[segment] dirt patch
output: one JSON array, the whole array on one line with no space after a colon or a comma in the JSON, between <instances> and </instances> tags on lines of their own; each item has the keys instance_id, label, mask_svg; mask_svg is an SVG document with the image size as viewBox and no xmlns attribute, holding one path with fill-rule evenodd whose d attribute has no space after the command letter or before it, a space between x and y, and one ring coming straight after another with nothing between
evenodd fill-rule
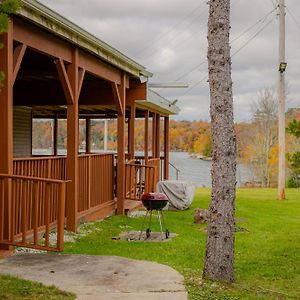
<instances>
[{"instance_id":1,"label":"dirt patch","mask_svg":"<svg viewBox=\"0 0 300 300\"><path fill-rule=\"evenodd\" d=\"M166 242L170 241L175 237L178 235L175 233L170 233L168 238L166 238L166 236L164 232L163 231L162 236L160 232L151 232L149 237L146 236L146 232L143 232L141 236L140 231L124 231L126 232L122 232L119 236L112 238L115 240L129 241L138 242Z\"/></svg>"}]
</instances>

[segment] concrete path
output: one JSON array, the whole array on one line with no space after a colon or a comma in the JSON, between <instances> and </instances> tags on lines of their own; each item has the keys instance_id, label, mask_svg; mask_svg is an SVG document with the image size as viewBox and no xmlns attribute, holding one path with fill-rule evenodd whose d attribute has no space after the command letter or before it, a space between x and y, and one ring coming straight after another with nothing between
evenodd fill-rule
<instances>
[{"instance_id":1,"label":"concrete path","mask_svg":"<svg viewBox=\"0 0 300 300\"><path fill-rule=\"evenodd\" d=\"M152 262L141 261L113 256L95 256L73 255L40 254L22 253L0 260L0 273L4 274L8 274L30 280L40 282L46 285L54 285L63 290L72 292L77 295L77 299L86 300L114 300L118 299L127 300L187 300L187 293L183 284L183 277L173 269L167 266Z\"/></svg>"}]
</instances>

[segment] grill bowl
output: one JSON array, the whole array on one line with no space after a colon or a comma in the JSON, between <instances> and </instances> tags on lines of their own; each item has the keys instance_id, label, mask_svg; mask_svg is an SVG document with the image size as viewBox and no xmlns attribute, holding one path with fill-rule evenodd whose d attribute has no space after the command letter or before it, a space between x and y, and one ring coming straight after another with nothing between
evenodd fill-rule
<instances>
[{"instance_id":1,"label":"grill bowl","mask_svg":"<svg viewBox=\"0 0 300 300\"><path fill-rule=\"evenodd\" d=\"M166 206L168 202L168 199L166 195L162 193L144 193L141 199L144 206L147 210L151 210L155 209L156 210L160 210Z\"/></svg>"}]
</instances>

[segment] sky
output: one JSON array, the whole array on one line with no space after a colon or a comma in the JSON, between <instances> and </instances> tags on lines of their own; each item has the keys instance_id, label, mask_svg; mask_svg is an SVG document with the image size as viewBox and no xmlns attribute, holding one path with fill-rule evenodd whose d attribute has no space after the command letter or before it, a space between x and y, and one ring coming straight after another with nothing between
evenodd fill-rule
<instances>
[{"instance_id":1,"label":"sky","mask_svg":"<svg viewBox=\"0 0 300 300\"><path fill-rule=\"evenodd\" d=\"M154 90L171 101L178 99L177 105L181 108L180 114L173 118L179 120L210 120L209 109L210 104L207 65L207 36L208 0L87 0L83 1L75 0L38 0L44 4L141 64L154 74L149 83L187 83L189 88L162 88ZM231 0L231 31L230 35L231 45L234 110L235 122L251 121L251 108L263 89L272 88L275 94L278 75L278 20L276 6L277 0ZM286 108L295 107L300 107L300 0L286 0L286 62L288 63L286 73L287 91Z\"/></svg>"}]
</instances>

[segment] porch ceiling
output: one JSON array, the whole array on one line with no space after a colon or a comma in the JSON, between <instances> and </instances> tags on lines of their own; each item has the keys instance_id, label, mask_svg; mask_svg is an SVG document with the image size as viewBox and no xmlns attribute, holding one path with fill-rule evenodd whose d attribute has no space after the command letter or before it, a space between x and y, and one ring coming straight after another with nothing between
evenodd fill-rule
<instances>
[{"instance_id":1,"label":"porch ceiling","mask_svg":"<svg viewBox=\"0 0 300 300\"><path fill-rule=\"evenodd\" d=\"M79 115L82 117L89 117L97 119L98 118L117 118L117 109L116 105L79 105ZM49 106L43 105L45 106L32 106L32 116L35 118L52 118L56 115L61 118L66 118L67 112L67 106L62 105L62 106ZM136 114L137 119L145 116L145 115L143 110L137 109ZM126 111L126 117L130 117L130 108L128 107Z\"/></svg>"},{"instance_id":2,"label":"porch ceiling","mask_svg":"<svg viewBox=\"0 0 300 300\"><path fill-rule=\"evenodd\" d=\"M117 112L117 109L115 105L80 105L79 108L79 115L85 116L89 116L97 118L106 117L115 117ZM49 106L32 106L32 113L33 117L37 118L41 117L53 117L55 114L59 117L66 117L67 113L67 106L51 106L47 105Z\"/></svg>"}]
</instances>

